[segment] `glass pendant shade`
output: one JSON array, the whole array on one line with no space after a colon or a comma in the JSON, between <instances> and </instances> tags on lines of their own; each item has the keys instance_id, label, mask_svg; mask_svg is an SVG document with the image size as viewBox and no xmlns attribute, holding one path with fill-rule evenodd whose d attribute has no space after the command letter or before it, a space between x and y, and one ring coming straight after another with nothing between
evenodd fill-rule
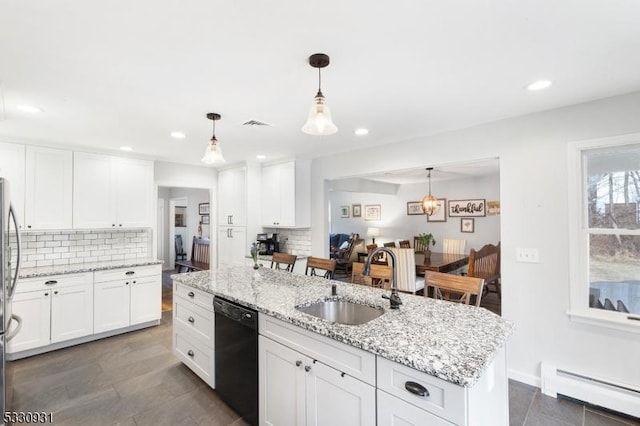
<instances>
[{"instance_id":1,"label":"glass pendant shade","mask_svg":"<svg viewBox=\"0 0 640 426\"><path fill-rule=\"evenodd\" d=\"M421 202L421 206L423 211L427 216L431 216L439 210L440 206L437 198L429 194L423 198Z\"/></svg>"},{"instance_id":2,"label":"glass pendant shade","mask_svg":"<svg viewBox=\"0 0 640 426\"><path fill-rule=\"evenodd\" d=\"M225 159L224 159L221 148L215 138L212 138L211 142L206 146L205 153L201 160L204 163L209 165L219 163L225 163Z\"/></svg>"},{"instance_id":3,"label":"glass pendant shade","mask_svg":"<svg viewBox=\"0 0 640 426\"><path fill-rule=\"evenodd\" d=\"M333 124L331 113L329 108L326 104L325 99L321 92L318 92L310 109L307 121L302 128L302 131L307 134L314 135L330 135L336 133L338 129L334 123Z\"/></svg>"}]
</instances>

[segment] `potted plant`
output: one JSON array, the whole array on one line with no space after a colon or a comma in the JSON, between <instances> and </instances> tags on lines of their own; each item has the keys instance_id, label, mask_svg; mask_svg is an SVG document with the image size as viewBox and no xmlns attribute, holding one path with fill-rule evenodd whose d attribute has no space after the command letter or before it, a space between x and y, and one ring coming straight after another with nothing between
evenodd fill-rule
<instances>
[{"instance_id":1,"label":"potted plant","mask_svg":"<svg viewBox=\"0 0 640 426\"><path fill-rule=\"evenodd\" d=\"M431 254L430 247L431 245L435 245L436 241L432 233L422 233L417 236L418 240L422 246L423 246L425 251L424 252L425 256L427 257Z\"/></svg>"}]
</instances>

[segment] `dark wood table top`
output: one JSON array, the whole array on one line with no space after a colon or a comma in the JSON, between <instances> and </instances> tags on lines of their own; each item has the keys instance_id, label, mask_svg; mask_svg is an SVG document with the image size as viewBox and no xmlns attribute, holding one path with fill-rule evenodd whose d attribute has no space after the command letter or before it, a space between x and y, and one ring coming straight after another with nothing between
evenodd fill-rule
<instances>
[{"instance_id":1,"label":"dark wood table top","mask_svg":"<svg viewBox=\"0 0 640 426\"><path fill-rule=\"evenodd\" d=\"M426 257L423 253L416 253L416 274L423 276L426 270L441 272L450 272L464 266L464 265L468 264L469 256L464 254L459 254L436 252L431 252L430 256Z\"/></svg>"}]
</instances>

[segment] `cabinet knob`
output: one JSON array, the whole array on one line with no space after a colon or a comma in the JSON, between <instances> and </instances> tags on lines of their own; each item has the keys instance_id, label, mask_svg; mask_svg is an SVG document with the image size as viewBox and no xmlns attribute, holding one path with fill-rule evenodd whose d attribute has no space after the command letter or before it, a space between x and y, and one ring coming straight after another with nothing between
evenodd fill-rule
<instances>
[{"instance_id":1,"label":"cabinet knob","mask_svg":"<svg viewBox=\"0 0 640 426\"><path fill-rule=\"evenodd\" d=\"M297 368L298 367L302 365L302 361L298 360L297 360L295 364L296 364Z\"/></svg>"},{"instance_id":2,"label":"cabinet knob","mask_svg":"<svg viewBox=\"0 0 640 426\"><path fill-rule=\"evenodd\" d=\"M133 284L136 284L136 281L134 279Z\"/></svg>"},{"instance_id":3,"label":"cabinet knob","mask_svg":"<svg viewBox=\"0 0 640 426\"><path fill-rule=\"evenodd\" d=\"M122 224L117 225L120 227L122 227Z\"/></svg>"},{"instance_id":4,"label":"cabinet knob","mask_svg":"<svg viewBox=\"0 0 640 426\"><path fill-rule=\"evenodd\" d=\"M127 285L129 285L129 282L124 283Z\"/></svg>"},{"instance_id":5,"label":"cabinet knob","mask_svg":"<svg viewBox=\"0 0 640 426\"><path fill-rule=\"evenodd\" d=\"M195 355L193 351L194 350L190 350L187 352L188 356L193 357Z\"/></svg>"},{"instance_id":6,"label":"cabinet knob","mask_svg":"<svg viewBox=\"0 0 640 426\"><path fill-rule=\"evenodd\" d=\"M305 368L304 368L306 372L309 372L311 370L311 366L305 366Z\"/></svg>"},{"instance_id":7,"label":"cabinet knob","mask_svg":"<svg viewBox=\"0 0 640 426\"><path fill-rule=\"evenodd\" d=\"M428 397L430 396L429 392L425 387L418 383L412 381L409 381L405 382L405 389L410 392L416 395L423 397Z\"/></svg>"},{"instance_id":8,"label":"cabinet knob","mask_svg":"<svg viewBox=\"0 0 640 426\"><path fill-rule=\"evenodd\" d=\"M191 316L188 318L188 322L193 323L195 322L195 319Z\"/></svg>"},{"instance_id":9,"label":"cabinet knob","mask_svg":"<svg viewBox=\"0 0 640 426\"><path fill-rule=\"evenodd\" d=\"M31 225L27 225L27 228L30 229L31 229L32 226Z\"/></svg>"},{"instance_id":10,"label":"cabinet knob","mask_svg":"<svg viewBox=\"0 0 640 426\"><path fill-rule=\"evenodd\" d=\"M194 298L195 294L193 292L189 292L188 295L189 297Z\"/></svg>"}]
</instances>

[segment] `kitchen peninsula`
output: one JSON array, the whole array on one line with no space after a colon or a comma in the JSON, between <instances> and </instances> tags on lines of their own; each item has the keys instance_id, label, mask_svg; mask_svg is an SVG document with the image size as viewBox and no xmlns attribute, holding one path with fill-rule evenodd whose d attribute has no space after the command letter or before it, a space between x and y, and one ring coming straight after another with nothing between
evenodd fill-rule
<instances>
[{"instance_id":1,"label":"kitchen peninsula","mask_svg":"<svg viewBox=\"0 0 640 426\"><path fill-rule=\"evenodd\" d=\"M491 425L508 424L508 400L504 344L513 328L511 324L487 310L410 295L402 295L403 304L399 310L390 310L382 295L386 291L263 268L255 270L249 267L223 267L215 270L174 275L174 344L180 339L186 347L173 349L184 362L215 388L213 367L213 317L199 334L210 336L204 345L193 341L194 334L183 328L197 326L198 319L180 320L183 310L179 306L189 300L199 305L200 323L213 308L209 303L215 295L259 312L260 355L260 424L278 424L265 418L271 414L268 405L281 396L268 395L268 379L275 380L263 368L268 367L269 345L277 345L295 353L290 365L292 369L299 368L302 374L320 366L336 372L337 376L369 388L355 406L346 397L342 404L371 412L358 414L356 424L376 424L393 424L393 419L401 419L416 424L428 420L440 424ZM344 300L384 308L385 313L372 321L356 326L333 323L297 311L296 306L332 299ZM316 398L312 415L339 415L348 408L341 405L321 408L322 401ZM426 393L420 396L405 390L412 383L419 383L418 388L426 387ZM337 285L337 296L331 296L331 284ZM305 424L312 423L307 405ZM303 399L287 402L293 405L305 403ZM340 397L328 398L323 401L340 402ZM309 365L295 358L309 357ZM192 342L198 350L185 349ZM345 413L345 418L354 419L352 415ZM186 350L191 356L180 356ZM305 412L299 405L295 410ZM371 400L367 402L367 391Z\"/></svg>"}]
</instances>

